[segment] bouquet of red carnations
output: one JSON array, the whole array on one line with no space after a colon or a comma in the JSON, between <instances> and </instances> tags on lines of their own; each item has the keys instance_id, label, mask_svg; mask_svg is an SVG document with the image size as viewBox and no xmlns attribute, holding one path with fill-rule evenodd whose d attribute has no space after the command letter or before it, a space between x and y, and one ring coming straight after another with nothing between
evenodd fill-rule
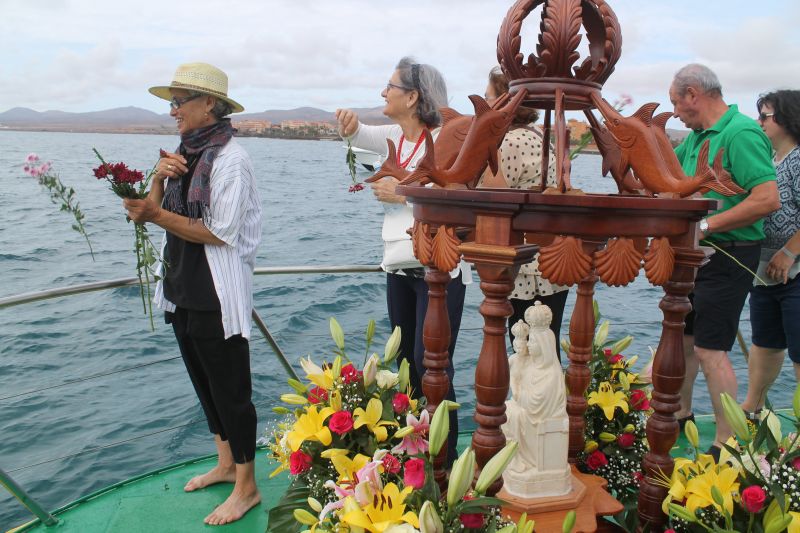
<instances>
[{"instance_id":1,"label":"bouquet of red carnations","mask_svg":"<svg viewBox=\"0 0 800 533\"><path fill-rule=\"evenodd\" d=\"M148 173L147 177L140 171L128 168L124 162L112 163L107 163L97 150L92 148L96 155L102 164L93 170L96 179L104 179L109 182L111 190L120 198L139 199L145 198L154 171ZM150 284L151 280L156 281L155 264L160 258L157 250L151 241L145 224L135 223L135 250L137 261L137 274L144 311L150 318L151 330L154 330Z\"/></svg>"}]
</instances>

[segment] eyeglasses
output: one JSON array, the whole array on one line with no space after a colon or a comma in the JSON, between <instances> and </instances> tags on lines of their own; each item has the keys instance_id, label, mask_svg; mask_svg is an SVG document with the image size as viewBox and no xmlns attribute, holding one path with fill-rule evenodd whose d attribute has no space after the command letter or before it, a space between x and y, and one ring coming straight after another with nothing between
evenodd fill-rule
<instances>
[{"instance_id":1,"label":"eyeglasses","mask_svg":"<svg viewBox=\"0 0 800 533\"><path fill-rule=\"evenodd\" d=\"M186 103L199 97L203 95L201 94L194 95L182 98L174 97L171 99L170 104L171 109L176 110Z\"/></svg>"},{"instance_id":2,"label":"eyeglasses","mask_svg":"<svg viewBox=\"0 0 800 533\"><path fill-rule=\"evenodd\" d=\"M763 122L769 117L773 117L774 115L774 113L768 113L760 112L758 116L758 120L761 122Z\"/></svg>"},{"instance_id":3,"label":"eyeglasses","mask_svg":"<svg viewBox=\"0 0 800 533\"><path fill-rule=\"evenodd\" d=\"M394 84L390 82L386 84L386 89L384 89L388 92L391 88L394 88L399 89L405 91L410 91L413 89L403 86Z\"/></svg>"}]
</instances>

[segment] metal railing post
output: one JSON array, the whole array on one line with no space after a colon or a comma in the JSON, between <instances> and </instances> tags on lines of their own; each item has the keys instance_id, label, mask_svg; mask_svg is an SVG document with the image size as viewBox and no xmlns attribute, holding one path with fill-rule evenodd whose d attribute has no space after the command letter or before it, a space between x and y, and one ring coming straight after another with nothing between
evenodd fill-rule
<instances>
[{"instance_id":1,"label":"metal railing post","mask_svg":"<svg viewBox=\"0 0 800 533\"><path fill-rule=\"evenodd\" d=\"M0 483L32 513L43 523L47 526L52 526L58 523L58 519L48 512L35 500L29 495L0 467Z\"/></svg>"},{"instance_id":2,"label":"metal railing post","mask_svg":"<svg viewBox=\"0 0 800 533\"><path fill-rule=\"evenodd\" d=\"M258 314L254 307L252 313L252 317L257 326L264 336L281 364L292 379L299 381L300 379L287 359L285 355L268 329L265 323Z\"/></svg>"}]
</instances>

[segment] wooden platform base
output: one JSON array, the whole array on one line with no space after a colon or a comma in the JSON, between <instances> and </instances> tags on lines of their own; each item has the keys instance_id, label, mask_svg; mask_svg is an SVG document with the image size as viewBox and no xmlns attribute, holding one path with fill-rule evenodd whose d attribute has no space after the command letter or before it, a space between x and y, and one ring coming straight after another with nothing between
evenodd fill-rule
<instances>
[{"instance_id":1,"label":"wooden platform base","mask_svg":"<svg viewBox=\"0 0 800 533\"><path fill-rule=\"evenodd\" d=\"M569 510L576 510L576 522L573 531L577 533L593 533L599 530L597 517L615 515L623 510L623 505L609 494L605 489L607 484L604 478L580 472L572 465L573 490L564 496L529 499L516 497L502 489L496 496L508 502L502 509L503 514L516 522L522 513L527 513L529 519L535 520L535 529L538 533L561 532L564 518Z\"/></svg>"}]
</instances>

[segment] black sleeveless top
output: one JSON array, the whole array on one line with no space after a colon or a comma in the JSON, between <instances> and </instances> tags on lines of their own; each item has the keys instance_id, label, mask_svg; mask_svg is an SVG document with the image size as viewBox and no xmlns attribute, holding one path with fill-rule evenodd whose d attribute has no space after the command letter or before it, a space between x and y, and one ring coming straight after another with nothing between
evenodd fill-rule
<instances>
[{"instance_id":1,"label":"black sleeveless top","mask_svg":"<svg viewBox=\"0 0 800 533\"><path fill-rule=\"evenodd\" d=\"M189 242L167 231L166 238L166 246L164 251L165 273L163 281L164 296L178 307L185 309L199 311L216 311L221 309L220 303L216 293L203 244ZM182 206L180 215L186 216L185 208L192 174L199 159L199 155L191 156L183 155L187 158L189 170L180 179Z\"/></svg>"}]
</instances>

